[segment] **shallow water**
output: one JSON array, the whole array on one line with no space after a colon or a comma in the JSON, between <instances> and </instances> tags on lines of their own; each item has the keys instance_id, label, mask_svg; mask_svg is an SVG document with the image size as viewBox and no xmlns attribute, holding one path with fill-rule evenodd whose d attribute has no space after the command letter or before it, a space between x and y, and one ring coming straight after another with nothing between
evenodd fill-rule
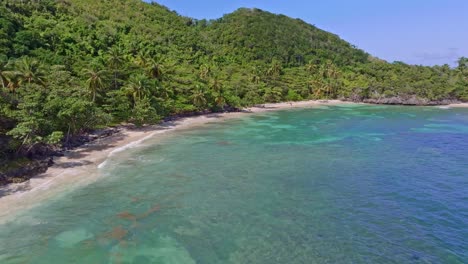
<instances>
[{"instance_id":1,"label":"shallow water","mask_svg":"<svg viewBox=\"0 0 468 264\"><path fill-rule=\"evenodd\" d=\"M209 124L204 127L175 133L160 140L151 140L146 146L115 155L100 170L105 176L94 184L59 195L35 208L20 214L14 221L0 226L0 263L468 263L468 109L443 109L424 107L381 107L360 105L272 112Z\"/></svg>"}]
</instances>

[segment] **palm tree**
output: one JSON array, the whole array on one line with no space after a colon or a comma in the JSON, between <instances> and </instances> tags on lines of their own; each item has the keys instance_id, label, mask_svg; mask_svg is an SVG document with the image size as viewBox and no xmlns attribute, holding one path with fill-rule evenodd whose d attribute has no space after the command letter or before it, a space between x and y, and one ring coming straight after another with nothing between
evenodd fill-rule
<instances>
[{"instance_id":1,"label":"palm tree","mask_svg":"<svg viewBox=\"0 0 468 264\"><path fill-rule=\"evenodd\" d=\"M468 66L468 58L464 57L462 57L457 61L458 63L456 70L458 71L458 74L462 80L468 80L468 76L467 72Z\"/></svg>"},{"instance_id":2,"label":"palm tree","mask_svg":"<svg viewBox=\"0 0 468 264\"><path fill-rule=\"evenodd\" d=\"M220 93L216 93L218 94L215 94L215 103L218 107L223 108L226 103L224 96Z\"/></svg>"},{"instance_id":3,"label":"palm tree","mask_svg":"<svg viewBox=\"0 0 468 264\"><path fill-rule=\"evenodd\" d=\"M324 95L327 99L335 96L335 92L338 85L338 78L340 73L337 67L331 61L327 61L326 63L322 65L318 71L318 73L311 82L312 86L315 87L314 91L314 95L316 98L320 98Z\"/></svg>"},{"instance_id":4,"label":"palm tree","mask_svg":"<svg viewBox=\"0 0 468 264\"><path fill-rule=\"evenodd\" d=\"M15 93L17 89L19 86L20 76L20 72L13 70L9 69L13 68L15 63L11 61L8 62L1 62L0 65L0 82L2 83L2 87L8 89L11 93Z\"/></svg>"},{"instance_id":5,"label":"palm tree","mask_svg":"<svg viewBox=\"0 0 468 264\"><path fill-rule=\"evenodd\" d=\"M194 92L192 96L192 98L194 105L200 108L204 107L206 105L207 101L205 97L205 93L204 93L199 85L197 85L197 89Z\"/></svg>"},{"instance_id":6,"label":"palm tree","mask_svg":"<svg viewBox=\"0 0 468 264\"><path fill-rule=\"evenodd\" d=\"M110 68L113 72L113 83L114 89L118 89L117 88L118 83L117 82L119 69L123 66L124 62L124 56L122 52L121 48L115 46L111 48L110 48L107 53L107 62Z\"/></svg>"},{"instance_id":7,"label":"palm tree","mask_svg":"<svg viewBox=\"0 0 468 264\"><path fill-rule=\"evenodd\" d=\"M306 71L312 74L314 74L317 70L317 66L310 61L306 66Z\"/></svg>"},{"instance_id":8,"label":"palm tree","mask_svg":"<svg viewBox=\"0 0 468 264\"><path fill-rule=\"evenodd\" d=\"M325 77L321 74L314 76L314 77L310 82L311 87L313 87L313 90L311 91L313 94L315 98L321 98L325 95L326 96L329 89L327 79L326 81Z\"/></svg>"},{"instance_id":9,"label":"palm tree","mask_svg":"<svg viewBox=\"0 0 468 264\"><path fill-rule=\"evenodd\" d=\"M8 76L7 72L8 72L7 68L8 62L6 61L0 61L0 83L2 84L2 88L6 88L7 82L7 76Z\"/></svg>"},{"instance_id":10,"label":"palm tree","mask_svg":"<svg viewBox=\"0 0 468 264\"><path fill-rule=\"evenodd\" d=\"M109 67L113 69L117 69L123 65L124 63L124 56L122 51L121 48L115 46L111 48L110 48L107 53L107 60Z\"/></svg>"},{"instance_id":11,"label":"palm tree","mask_svg":"<svg viewBox=\"0 0 468 264\"><path fill-rule=\"evenodd\" d=\"M200 65L200 70L199 75L200 79L205 80L208 78L211 72L211 70L209 66L205 64L201 66Z\"/></svg>"},{"instance_id":12,"label":"palm tree","mask_svg":"<svg viewBox=\"0 0 468 264\"><path fill-rule=\"evenodd\" d=\"M215 92L221 92L222 88L222 83L216 78L214 78L211 83L210 85L210 89L214 91Z\"/></svg>"},{"instance_id":13,"label":"palm tree","mask_svg":"<svg viewBox=\"0 0 468 264\"><path fill-rule=\"evenodd\" d=\"M7 84L6 88L12 93L15 93L16 91L20 86L19 81L20 83L20 77L16 72L12 71L6 73L7 79Z\"/></svg>"},{"instance_id":14,"label":"palm tree","mask_svg":"<svg viewBox=\"0 0 468 264\"><path fill-rule=\"evenodd\" d=\"M157 94L159 98L166 99L170 97L171 95L170 90L169 90L165 87L161 85L158 85L157 88Z\"/></svg>"},{"instance_id":15,"label":"palm tree","mask_svg":"<svg viewBox=\"0 0 468 264\"><path fill-rule=\"evenodd\" d=\"M163 72L163 66L160 64L154 59L150 59L146 61L146 65L145 66L147 69L148 76L152 78L156 79L160 81L162 80Z\"/></svg>"},{"instance_id":16,"label":"palm tree","mask_svg":"<svg viewBox=\"0 0 468 264\"><path fill-rule=\"evenodd\" d=\"M328 95L331 89L330 90L330 86L323 82L319 83L316 83L314 94L315 98L322 98L324 95L326 99L328 99Z\"/></svg>"},{"instance_id":17,"label":"palm tree","mask_svg":"<svg viewBox=\"0 0 468 264\"><path fill-rule=\"evenodd\" d=\"M331 61L327 61L327 62L321 70L322 71L322 75L326 78L330 78L335 79L338 77L339 73L339 72L335 64L334 65Z\"/></svg>"},{"instance_id":18,"label":"palm tree","mask_svg":"<svg viewBox=\"0 0 468 264\"><path fill-rule=\"evenodd\" d=\"M458 62L457 69L460 73L464 73L467 70L468 66L468 58L464 57L462 57L458 59L457 64Z\"/></svg>"},{"instance_id":19,"label":"palm tree","mask_svg":"<svg viewBox=\"0 0 468 264\"><path fill-rule=\"evenodd\" d=\"M280 75L282 71L282 67L280 63L276 60L272 62L270 67L267 71L267 75L269 76L276 77Z\"/></svg>"},{"instance_id":20,"label":"palm tree","mask_svg":"<svg viewBox=\"0 0 468 264\"><path fill-rule=\"evenodd\" d=\"M147 77L143 74L136 74L138 75L133 75L128 81L126 85L124 86L126 91L133 97L134 104L136 104L149 95L149 88L148 81Z\"/></svg>"},{"instance_id":21,"label":"palm tree","mask_svg":"<svg viewBox=\"0 0 468 264\"><path fill-rule=\"evenodd\" d=\"M211 82L210 87L210 88L213 92L215 103L217 106L222 108L225 104L225 99L223 95L222 87L222 83L216 78Z\"/></svg>"},{"instance_id":22,"label":"palm tree","mask_svg":"<svg viewBox=\"0 0 468 264\"><path fill-rule=\"evenodd\" d=\"M146 67L147 63L147 59L148 53L140 50L137 54L135 58L133 60L134 64L140 67Z\"/></svg>"},{"instance_id":23,"label":"palm tree","mask_svg":"<svg viewBox=\"0 0 468 264\"><path fill-rule=\"evenodd\" d=\"M261 81L261 75L262 75L261 71L258 67L254 67L252 72L251 79L250 77L251 82L255 84L259 84Z\"/></svg>"},{"instance_id":24,"label":"palm tree","mask_svg":"<svg viewBox=\"0 0 468 264\"><path fill-rule=\"evenodd\" d=\"M92 99L92 102L95 102L96 96L97 93L105 87L105 83L104 85L106 79L107 71L103 70L89 69L85 69L84 72L84 76L85 74L88 78L86 81L87 87Z\"/></svg>"},{"instance_id":25,"label":"palm tree","mask_svg":"<svg viewBox=\"0 0 468 264\"><path fill-rule=\"evenodd\" d=\"M20 86L26 82L29 84L33 83L38 84L44 86L45 84L45 79L46 73L42 64L38 61L29 57L24 57L15 63L16 69L18 76L18 85Z\"/></svg>"},{"instance_id":26,"label":"palm tree","mask_svg":"<svg viewBox=\"0 0 468 264\"><path fill-rule=\"evenodd\" d=\"M263 97L265 101L270 102L278 102L281 100L282 96L282 92L280 88L276 87L274 88L267 88L264 90L264 94Z\"/></svg>"}]
</instances>

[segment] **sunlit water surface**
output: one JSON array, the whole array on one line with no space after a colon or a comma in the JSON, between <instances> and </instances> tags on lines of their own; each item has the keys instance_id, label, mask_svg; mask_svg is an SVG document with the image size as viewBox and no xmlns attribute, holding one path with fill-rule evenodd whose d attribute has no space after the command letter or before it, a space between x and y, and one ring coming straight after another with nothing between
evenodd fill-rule
<instances>
[{"instance_id":1,"label":"sunlit water surface","mask_svg":"<svg viewBox=\"0 0 468 264\"><path fill-rule=\"evenodd\" d=\"M312 109L271 112L211 123L202 127L175 133L163 139L151 140L144 146L115 156L101 169L102 179L88 186L64 193L31 210L21 213L14 221L0 226L0 263L347 263L468 263L468 109L442 109L426 107L407 107L345 105Z\"/></svg>"}]
</instances>

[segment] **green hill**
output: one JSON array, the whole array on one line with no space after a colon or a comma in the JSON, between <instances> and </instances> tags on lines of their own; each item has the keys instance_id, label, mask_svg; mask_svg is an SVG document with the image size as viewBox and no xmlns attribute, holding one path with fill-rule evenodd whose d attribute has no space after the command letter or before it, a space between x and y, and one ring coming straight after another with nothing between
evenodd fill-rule
<instances>
[{"instance_id":1,"label":"green hill","mask_svg":"<svg viewBox=\"0 0 468 264\"><path fill-rule=\"evenodd\" d=\"M254 9L240 9L217 20L197 20L181 16L156 3L147 3L137 0L45 0L41 1L0 1L0 139L2 160L27 154L44 145L70 144L74 137L92 129L128 121L138 124L153 123L167 116L202 111L221 111L230 107L240 107L259 103L292 100L337 98L382 103L404 103L415 104L438 103L448 100L468 100L468 60L462 57L457 68L452 70L448 65L432 67L413 66L402 63L389 63L376 59L336 36L299 20Z\"/></svg>"},{"instance_id":2,"label":"green hill","mask_svg":"<svg viewBox=\"0 0 468 264\"><path fill-rule=\"evenodd\" d=\"M292 19L283 15L277 15L257 9L251 9L241 8L233 13L226 15L219 19L211 22L207 28L206 33L210 42L225 48L215 50L216 55L241 59L242 63L254 60L262 60L268 62L276 59L288 66L301 66L310 61L320 64L330 60L339 65L347 65L357 63L365 63L368 59L368 54L361 50L355 48L335 35L317 28L298 19Z\"/></svg>"}]
</instances>

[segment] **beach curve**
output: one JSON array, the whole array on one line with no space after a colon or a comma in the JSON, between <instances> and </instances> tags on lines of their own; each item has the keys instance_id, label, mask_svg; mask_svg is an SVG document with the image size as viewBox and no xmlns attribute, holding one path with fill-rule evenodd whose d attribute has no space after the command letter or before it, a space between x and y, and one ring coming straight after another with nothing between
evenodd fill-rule
<instances>
[{"instance_id":1,"label":"beach curve","mask_svg":"<svg viewBox=\"0 0 468 264\"><path fill-rule=\"evenodd\" d=\"M116 134L93 142L67 152L63 157L56 158L53 165L44 173L32 178L25 182L0 187L0 223L4 223L13 219L18 213L32 208L39 205L43 202L60 194L92 183L98 180L102 175L99 170L106 166L107 159L112 156L131 148L138 147L142 142L161 134L191 128L215 121L220 121L244 116L248 114L287 109L315 107L325 105L349 104L353 103L337 100L308 100L310 101L289 102L265 104L258 106L246 108L239 112L215 113L183 118L173 121L168 121L157 125L149 126L139 129L131 129L125 128Z\"/></svg>"}]
</instances>

